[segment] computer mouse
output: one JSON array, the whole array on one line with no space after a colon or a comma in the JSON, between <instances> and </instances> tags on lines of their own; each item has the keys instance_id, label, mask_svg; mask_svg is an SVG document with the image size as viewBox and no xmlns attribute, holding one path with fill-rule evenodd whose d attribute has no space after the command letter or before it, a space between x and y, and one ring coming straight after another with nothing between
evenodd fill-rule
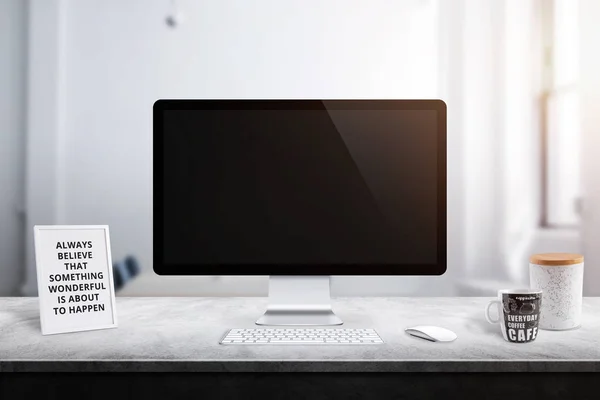
<instances>
[{"instance_id":1,"label":"computer mouse","mask_svg":"<svg viewBox=\"0 0 600 400\"><path fill-rule=\"evenodd\" d=\"M458 337L455 333L445 328L434 326L416 326L409 328L405 329L405 332L413 336L434 342L449 342L453 341Z\"/></svg>"}]
</instances>

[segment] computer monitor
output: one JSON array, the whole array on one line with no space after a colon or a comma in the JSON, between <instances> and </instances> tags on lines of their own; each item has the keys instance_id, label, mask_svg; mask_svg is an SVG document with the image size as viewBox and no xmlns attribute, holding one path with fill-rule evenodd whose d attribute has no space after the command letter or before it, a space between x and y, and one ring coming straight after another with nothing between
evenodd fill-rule
<instances>
[{"instance_id":1,"label":"computer monitor","mask_svg":"<svg viewBox=\"0 0 600 400\"><path fill-rule=\"evenodd\" d=\"M153 209L154 271L160 275L270 275L268 309L256 324L271 325L335 325L343 323L331 310L329 275L442 275L446 269L446 105L441 100L158 100L153 109Z\"/></svg>"}]
</instances>

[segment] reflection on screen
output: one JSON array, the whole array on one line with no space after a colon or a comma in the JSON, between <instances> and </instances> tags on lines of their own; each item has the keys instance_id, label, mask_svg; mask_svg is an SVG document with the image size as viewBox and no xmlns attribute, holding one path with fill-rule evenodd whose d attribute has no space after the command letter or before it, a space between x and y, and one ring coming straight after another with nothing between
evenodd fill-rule
<instances>
[{"instance_id":1,"label":"reflection on screen","mask_svg":"<svg viewBox=\"0 0 600 400\"><path fill-rule=\"evenodd\" d=\"M436 216L437 194L437 122L434 110L166 110L164 114L164 260L169 263L204 265L249 264L307 265L435 263L437 255Z\"/></svg>"}]
</instances>

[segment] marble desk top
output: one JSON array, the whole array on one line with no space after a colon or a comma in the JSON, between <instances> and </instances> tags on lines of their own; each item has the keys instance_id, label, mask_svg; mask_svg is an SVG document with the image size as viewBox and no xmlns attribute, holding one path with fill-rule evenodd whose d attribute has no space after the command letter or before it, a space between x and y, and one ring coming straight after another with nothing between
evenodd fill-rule
<instances>
[{"instance_id":1,"label":"marble desk top","mask_svg":"<svg viewBox=\"0 0 600 400\"><path fill-rule=\"evenodd\" d=\"M583 305L583 324L579 329L568 331L540 331L534 343L515 344L504 341L498 325L490 325L484 319L484 309L490 298L338 298L333 301L334 310L345 322L345 328L375 328L385 341L384 345L341 346L314 345L310 346L226 346L217 344L228 329L255 327L254 322L265 310L267 298L127 298L117 297L118 328L45 336L40 333L38 298L0 298L0 372L21 371L50 372L104 371L167 372L449 372L506 372L529 371L564 372L573 371L600 372L600 298L585 298ZM433 343L404 334L404 328L417 325L438 325L453 330L459 337L450 343Z\"/></svg>"}]
</instances>

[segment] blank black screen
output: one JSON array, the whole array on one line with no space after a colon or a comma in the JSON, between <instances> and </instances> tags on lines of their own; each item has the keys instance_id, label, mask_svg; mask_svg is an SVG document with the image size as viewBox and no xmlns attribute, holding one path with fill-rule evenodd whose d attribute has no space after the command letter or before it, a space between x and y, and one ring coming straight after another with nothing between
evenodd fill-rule
<instances>
[{"instance_id":1,"label":"blank black screen","mask_svg":"<svg viewBox=\"0 0 600 400\"><path fill-rule=\"evenodd\" d=\"M438 121L436 110L239 110L163 110L162 167L162 235L164 264L196 265L276 265L283 270L288 265L370 265L435 264L437 260Z\"/></svg>"}]
</instances>

